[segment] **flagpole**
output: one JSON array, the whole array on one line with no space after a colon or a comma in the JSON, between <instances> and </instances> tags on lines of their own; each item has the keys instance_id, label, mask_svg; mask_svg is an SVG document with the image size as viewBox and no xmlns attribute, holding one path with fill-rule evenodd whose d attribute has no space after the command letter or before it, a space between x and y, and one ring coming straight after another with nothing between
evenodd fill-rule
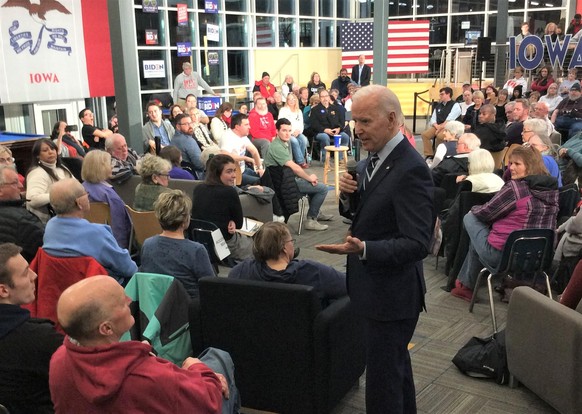
<instances>
[{"instance_id":1,"label":"flagpole","mask_svg":"<svg viewBox=\"0 0 582 414\"><path fill-rule=\"evenodd\" d=\"M389 1L376 1L374 5L374 16L373 39L373 64L374 68L373 79L373 84L383 85L387 85L387 51L388 33Z\"/></svg>"}]
</instances>

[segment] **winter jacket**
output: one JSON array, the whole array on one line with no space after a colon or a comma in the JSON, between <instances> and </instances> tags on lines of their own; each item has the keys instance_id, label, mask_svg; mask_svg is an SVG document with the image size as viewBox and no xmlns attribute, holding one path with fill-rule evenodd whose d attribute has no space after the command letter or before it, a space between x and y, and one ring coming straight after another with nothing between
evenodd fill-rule
<instances>
[{"instance_id":1,"label":"winter jacket","mask_svg":"<svg viewBox=\"0 0 582 414\"><path fill-rule=\"evenodd\" d=\"M261 185L271 188L275 191L276 197L273 198L273 213L286 218L299 211L298 203L302 195L299 191L295 178L295 174L291 168L284 166L271 166L266 169L261 179Z\"/></svg>"},{"instance_id":2,"label":"winter jacket","mask_svg":"<svg viewBox=\"0 0 582 414\"><path fill-rule=\"evenodd\" d=\"M25 200L9 200L7 201L0 201L0 243L11 242L23 248L22 255L30 264L38 249L43 243L44 226L38 217L25 208Z\"/></svg>"},{"instance_id":3,"label":"winter jacket","mask_svg":"<svg viewBox=\"0 0 582 414\"><path fill-rule=\"evenodd\" d=\"M485 124L478 123L474 132L480 140L481 144L480 148L485 149L491 152L496 152L501 151L505 148L507 136L506 137L505 126L501 123L483 123Z\"/></svg>"}]
</instances>

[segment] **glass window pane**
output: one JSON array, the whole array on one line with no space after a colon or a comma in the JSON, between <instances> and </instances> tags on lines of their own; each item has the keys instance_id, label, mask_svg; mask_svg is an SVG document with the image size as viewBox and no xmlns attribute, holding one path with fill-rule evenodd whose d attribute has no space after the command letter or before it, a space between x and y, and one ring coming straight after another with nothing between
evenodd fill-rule
<instances>
[{"instance_id":1,"label":"glass window pane","mask_svg":"<svg viewBox=\"0 0 582 414\"><path fill-rule=\"evenodd\" d=\"M405 16L412 15L412 0L391 0L389 3L389 16L393 17L398 16Z\"/></svg>"},{"instance_id":2,"label":"glass window pane","mask_svg":"<svg viewBox=\"0 0 582 414\"><path fill-rule=\"evenodd\" d=\"M274 0L256 0L256 12L259 13L267 13L274 14L275 10L274 9Z\"/></svg>"},{"instance_id":3,"label":"glass window pane","mask_svg":"<svg viewBox=\"0 0 582 414\"><path fill-rule=\"evenodd\" d=\"M350 10L349 1L347 0L337 0L337 17L340 18L346 18L350 17L349 14Z\"/></svg>"},{"instance_id":4,"label":"glass window pane","mask_svg":"<svg viewBox=\"0 0 582 414\"><path fill-rule=\"evenodd\" d=\"M440 72L441 62L442 60L444 65L444 61L442 58L445 47L429 47L429 71L426 75L426 77L433 78L438 78ZM419 75L422 77L425 75Z\"/></svg>"},{"instance_id":5,"label":"glass window pane","mask_svg":"<svg viewBox=\"0 0 582 414\"><path fill-rule=\"evenodd\" d=\"M203 13L199 15L199 43L201 47L204 47L204 37L206 37L207 31L207 25L211 24L219 27L218 31L219 35L219 42L208 40L208 46L211 47L222 46L224 41L224 33L221 26L221 19L219 18L220 14L209 14Z\"/></svg>"},{"instance_id":6,"label":"glass window pane","mask_svg":"<svg viewBox=\"0 0 582 414\"><path fill-rule=\"evenodd\" d=\"M272 17L256 16L256 25L257 47L275 47L275 42L274 18Z\"/></svg>"},{"instance_id":7,"label":"glass window pane","mask_svg":"<svg viewBox=\"0 0 582 414\"><path fill-rule=\"evenodd\" d=\"M437 44L446 43L448 26L448 20L446 16L437 16L430 20L429 42L432 46L432 44Z\"/></svg>"},{"instance_id":8,"label":"glass window pane","mask_svg":"<svg viewBox=\"0 0 582 414\"><path fill-rule=\"evenodd\" d=\"M319 0L319 16L326 17L333 17L333 11L332 0Z\"/></svg>"},{"instance_id":9,"label":"glass window pane","mask_svg":"<svg viewBox=\"0 0 582 414\"><path fill-rule=\"evenodd\" d=\"M207 53L201 49L200 54L200 59L203 70L200 73L202 77L211 87L224 85L223 72L224 61L223 60L223 50L209 50Z\"/></svg>"},{"instance_id":10,"label":"glass window pane","mask_svg":"<svg viewBox=\"0 0 582 414\"><path fill-rule=\"evenodd\" d=\"M296 14L295 5L295 0L278 0L278 5L279 7L278 14Z\"/></svg>"},{"instance_id":11,"label":"glass window pane","mask_svg":"<svg viewBox=\"0 0 582 414\"><path fill-rule=\"evenodd\" d=\"M333 21L327 20L319 20L319 47L333 47L334 35L334 25Z\"/></svg>"},{"instance_id":12,"label":"glass window pane","mask_svg":"<svg viewBox=\"0 0 582 414\"><path fill-rule=\"evenodd\" d=\"M177 13L174 11L168 11L168 20L170 36L170 45L175 46L177 42L189 42L194 43L193 31L192 26L194 23L192 20L193 16L192 13L188 13L189 20L188 25L183 26L179 26L177 22Z\"/></svg>"},{"instance_id":13,"label":"glass window pane","mask_svg":"<svg viewBox=\"0 0 582 414\"><path fill-rule=\"evenodd\" d=\"M562 11L557 10L541 10L537 11L529 11L529 27L530 33L540 36L544 34L547 23L553 22L557 24L560 20Z\"/></svg>"},{"instance_id":14,"label":"glass window pane","mask_svg":"<svg viewBox=\"0 0 582 414\"><path fill-rule=\"evenodd\" d=\"M369 18L373 17L373 4L371 0L367 0L364 2L359 2L357 3L359 8L359 14L360 18L364 19L365 18Z\"/></svg>"},{"instance_id":15,"label":"glass window pane","mask_svg":"<svg viewBox=\"0 0 582 414\"><path fill-rule=\"evenodd\" d=\"M524 21L523 12L516 12L512 13L510 12L508 16L508 27L507 32L508 36L518 36L521 32L521 25Z\"/></svg>"},{"instance_id":16,"label":"glass window pane","mask_svg":"<svg viewBox=\"0 0 582 414\"><path fill-rule=\"evenodd\" d=\"M225 9L228 11L243 12L248 11L248 0L229 0L225 2Z\"/></svg>"},{"instance_id":17,"label":"glass window pane","mask_svg":"<svg viewBox=\"0 0 582 414\"><path fill-rule=\"evenodd\" d=\"M450 30L451 28L451 43L465 43L465 32L468 30L479 30L483 35L484 21L484 15L465 15L461 16L452 16ZM467 29L461 29L462 22L469 22L470 27Z\"/></svg>"},{"instance_id":18,"label":"glass window pane","mask_svg":"<svg viewBox=\"0 0 582 414\"><path fill-rule=\"evenodd\" d=\"M158 63L156 62L162 61L164 66L166 62L166 51L158 50L138 50L138 56L140 72L140 84L141 90L169 89L169 84L167 76L168 72L167 67L162 77L156 77L161 75L155 74L155 67ZM149 63L148 74L144 74L144 61L154 61ZM150 76L157 76L155 77L148 77Z\"/></svg>"},{"instance_id":19,"label":"glass window pane","mask_svg":"<svg viewBox=\"0 0 582 414\"><path fill-rule=\"evenodd\" d=\"M247 16L237 15L226 15L227 39L227 46L232 47L243 47L248 46L248 37L247 20Z\"/></svg>"},{"instance_id":20,"label":"glass window pane","mask_svg":"<svg viewBox=\"0 0 582 414\"><path fill-rule=\"evenodd\" d=\"M314 30L315 24L314 20L304 19L300 19L300 47L311 47L315 46L314 41Z\"/></svg>"},{"instance_id":21,"label":"glass window pane","mask_svg":"<svg viewBox=\"0 0 582 414\"><path fill-rule=\"evenodd\" d=\"M417 0L418 8L418 13L420 14L432 16L436 13L448 13L448 0Z\"/></svg>"},{"instance_id":22,"label":"glass window pane","mask_svg":"<svg viewBox=\"0 0 582 414\"><path fill-rule=\"evenodd\" d=\"M299 6L300 8L300 15L310 16L314 16L314 7L315 1L313 0L300 0Z\"/></svg>"},{"instance_id":23,"label":"glass window pane","mask_svg":"<svg viewBox=\"0 0 582 414\"><path fill-rule=\"evenodd\" d=\"M455 13L458 12L466 12L485 11L485 1L481 0L452 0L452 8L451 12Z\"/></svg>"},{"instance_id":24,"label":"glass window pane","mask_svg":"<svg viewBox=\"0 0 582 414\"><path fill-rule=\"evenodd\" d=\"M279 47L296 47L296 20L293 18L279 18Z\"/></svg>"},{"instance_id":25,"label":"glass window pane","mask_svg":"<svg viewBox=\"0 0 582 414\"><path fill-rule=\"evenodd\" d=\"M244 50L231 50L227 52L228 63L228 67L229 85L245 85L249 83L248 68L248 51Z\"/></svg>"},{"instance_id":26,"label":"glass window pane","mask_svg":"<svg viewBox=\"0 0 582 414\"><path fill-rule=\"evenodd\" d=\"M136 34L138 46L145 46L146 44L145 34L147 29L149 30L153 29L158 31L158 45L166 45L165 32L165 24L164 19L165 13L162 12L158 13L144 13L140 11L135 12L136 22Z\"/></svg>"},{"instance_id":27,"label":"glass window pane","mask_svg":"<svg viewBox=\"0 0 582 414\"><path fill-rule=\"evenodd\" d=\"M508 9L511 10L524 9L525 3L525 1L523 0L509 0L508 5Z\"/></svg>"},{"instance_id":28,"label":"glass window pane","mask_svg":"<svg viewBox=\"0 0 582 414\"><path fill-rule=\"evenodd\" d=\"M172 7L176 7L176 4L187 4L188 9L189 8L193 8L193 0L167 0L167 6Z\"/></svg>"}]
</instances>

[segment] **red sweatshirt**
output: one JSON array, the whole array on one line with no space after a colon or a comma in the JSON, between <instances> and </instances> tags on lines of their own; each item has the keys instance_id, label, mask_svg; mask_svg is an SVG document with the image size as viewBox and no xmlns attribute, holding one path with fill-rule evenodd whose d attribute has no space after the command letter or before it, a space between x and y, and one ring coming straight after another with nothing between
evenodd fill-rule
<instances>
[{"instance_id":1,"label":"red sweatshirt","mask_svg":"<svg viewBox=\"0 0 582 414\"><path fill-rule=\"evenodd\" d=\"M263 138L272 141L276 134L276 128L273 116L269 111L263 115L258 114L254 108L249 114L250 133L253 138Z\"/></svg>"}]
</instances>

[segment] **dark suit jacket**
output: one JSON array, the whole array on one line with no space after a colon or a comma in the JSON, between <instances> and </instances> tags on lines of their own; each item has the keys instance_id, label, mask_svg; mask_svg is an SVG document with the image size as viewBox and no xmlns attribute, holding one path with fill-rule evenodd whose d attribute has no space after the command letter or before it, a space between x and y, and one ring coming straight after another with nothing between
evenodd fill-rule
<instances>
[{"instance_id":1,"label":"dark suit jacket","mask_svg":"<svg viewBox=\"0 0 582 414\"><path fill-rule=\"evenodd\" d=\"M370 84L371 74L371 67L365 64L364 65L362 69L362 75L360 80L359 77L359 65L356 65L352 68L351 77L354 82L358 83L362 86L366 86Z\"/></svg>"},{"instance_id":2,"label":"dark suit jacket","mask_svg":"<svg viewBox=\"0 0 582 414\"><path fill-rule=\"evenodd\" d=\"M425 284L423 274L423 259L427 256L429 241L432 233L434 220L433 203L433 185L428 167L405 137L396 147L379 168L365 191L357 191L351 201L355 198L358 203L351 229L351 234L366 243L366 260L362 260L355 254L348 255L347 282L349 295L356 311L366 317L382 321L393 321L417 317L424 305ZM357 165L360 181L364 178L367 160L363 160Z\"/></svg>"}]
</instances>

